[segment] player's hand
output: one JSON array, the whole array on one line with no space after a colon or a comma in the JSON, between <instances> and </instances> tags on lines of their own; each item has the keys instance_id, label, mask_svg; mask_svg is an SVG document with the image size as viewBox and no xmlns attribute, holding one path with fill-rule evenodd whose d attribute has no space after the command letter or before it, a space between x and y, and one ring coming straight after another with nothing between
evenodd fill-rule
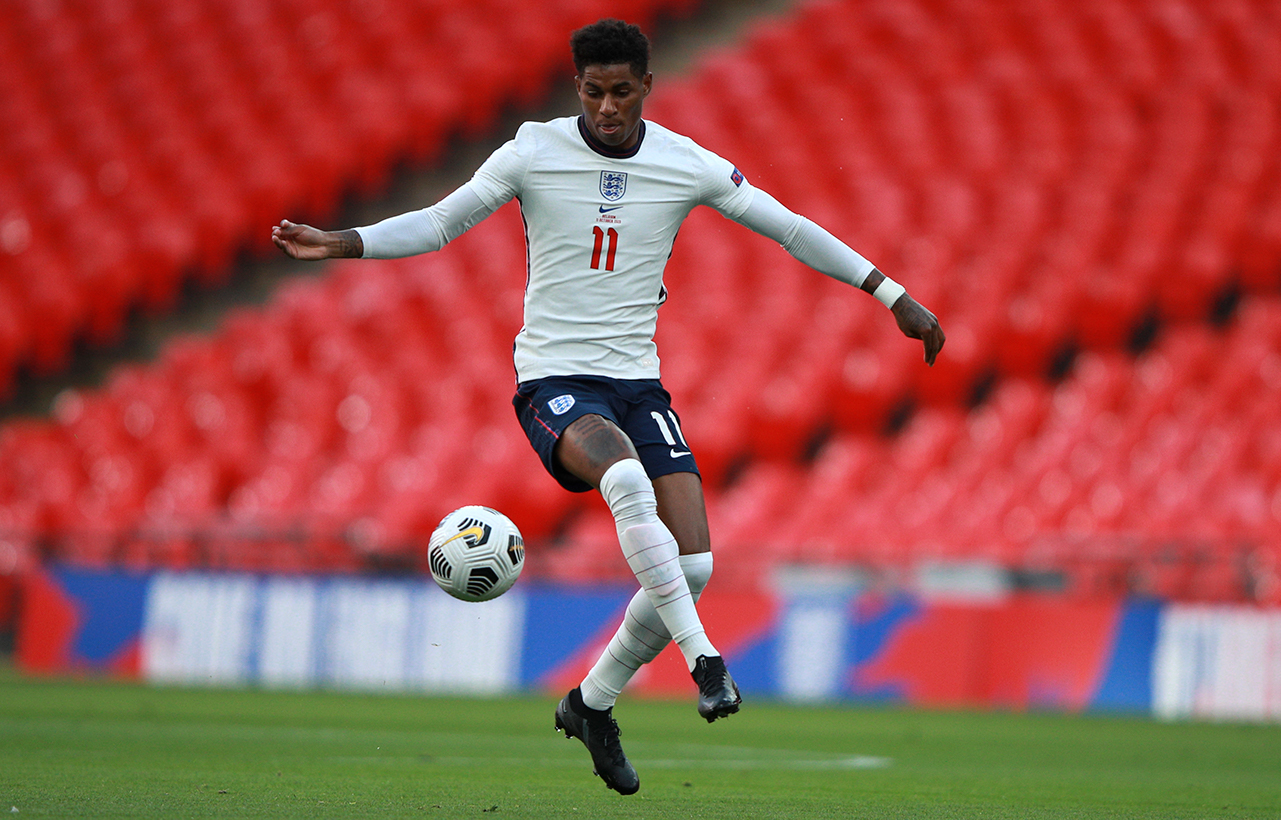
<instances>
[{"instance_id":1,"label":"player's hand","mask_svg":"<svg viewBox=\"0 0 1281 820\"><path fill-rule=\"evenodd\" d=\"M296 259L311 261L329 258L331 245L327 232L302 224L293 223L284 219L279 225L272 227L272 242L288 255Z\"/></svg>"},{"instance_id":2,"label":"player's hand","mask_svg":"<svg viewBox=\"0 0 1281 820\"><path fill-rule=\"evenodd\" d=\"M932 367L945 341L945 336L936 316L905 292L894 304L891 310L901 331L908 337L922 340L924 344L925 363Z\"/></svg>"}]
</instances>

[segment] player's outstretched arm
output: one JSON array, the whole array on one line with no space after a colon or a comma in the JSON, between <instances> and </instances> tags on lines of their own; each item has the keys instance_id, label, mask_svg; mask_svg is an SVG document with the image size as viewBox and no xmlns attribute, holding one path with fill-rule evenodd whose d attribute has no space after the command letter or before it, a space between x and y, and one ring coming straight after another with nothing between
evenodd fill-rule
<instances>
[{"instance_id":1,"label":"player's outstretched arm","mask_svg":"<svg viewBox=\"0 0 1281 820\"><path fill-rule=\"evenodd\" d=\"M946 339L937 317L904 291L890 307L900 329L907 337L922 340L924 346L925 362L932 367ZM874 293L886 277L878 270L874 268L868 275L860 287L868 293Z\"/></svg>"},{"instance_id":2,"label":"player's outstretched arm","mask_svg":"<svg viewBox=\"0 0 1281 820\"><path fill-rule=\"evenodd\" d=\"M360 258L364 251L363 242L359 233L353 229L338 231L323 231L304 224L293 223L283 219L280 224L272 228L272 242L288 255L296 259L311 261L333 258Z\"/></svg>"},{"instance_id":3,"label":"player's outstretched arm","mask_svg":"<svg viewBox=\"0 0 1281 820\"><path fill-rule=\"evenodd\" d=\"M899 327L906 336L920 340L924 343L926 363L932 366L946 339L935 315L915 301L901 286L886 277L862 256L824 229L786 208L761 189L753 189L753 197L747 208L736 220L750 229L779 243L795 258L820 272L847 283L855 284L887 305L894 314Z\"/></svg>"}]
</instances>

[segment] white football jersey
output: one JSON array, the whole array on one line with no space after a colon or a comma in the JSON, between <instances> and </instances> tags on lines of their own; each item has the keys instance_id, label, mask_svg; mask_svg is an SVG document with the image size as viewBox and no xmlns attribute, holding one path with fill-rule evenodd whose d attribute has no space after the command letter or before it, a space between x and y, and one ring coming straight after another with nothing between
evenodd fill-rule
<instances>
[{"instance_id":1,"label":"white football jersey","mask_svg":"<svg viewBox=\"0 0 1281 820\"><path fill-rule=\"evenodd\" d=\"M751 186L732 164L688 139L652 122L642 121L639 145L623 154L615 153L591 139L577 116L540 123L524 123L514 138L492 154L468 184L491 212L513 198L519 199L527 236L528 264L523 327L516 340L514 357L519 382L555 375L596 375L627 379L659 378L660 370L654 337L658 309L666 296L662 275L680 225L695 205L708 205L731 219L738 219L752 201Z\"/></svg>"}]
</instances>

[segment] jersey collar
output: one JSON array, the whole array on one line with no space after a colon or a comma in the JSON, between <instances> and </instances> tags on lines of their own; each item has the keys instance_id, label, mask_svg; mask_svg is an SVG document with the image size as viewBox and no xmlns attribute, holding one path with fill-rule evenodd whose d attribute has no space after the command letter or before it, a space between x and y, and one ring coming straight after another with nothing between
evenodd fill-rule
<instances>
[{"instance_id":1,"label":"jersey collar","mask_svg":"<svg viewBox=\"0 0 1281 820\"><path fill-rule=\"evenodd\" d=\"M643 119L638 123L637 141L631 148L620 151L602 143L594 137L584 123L582 115L578 116L577 121L578 131L590 149L603 156L614 159L627 159L635 156L643 143L646 131L646 125Z\"/></svg>"}]
</instances>

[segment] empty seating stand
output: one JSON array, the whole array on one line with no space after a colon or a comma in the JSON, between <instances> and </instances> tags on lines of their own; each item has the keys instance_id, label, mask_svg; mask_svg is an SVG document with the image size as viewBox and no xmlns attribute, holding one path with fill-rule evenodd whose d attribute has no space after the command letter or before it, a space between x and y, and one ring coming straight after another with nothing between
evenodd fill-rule
<instances>
[{"instance_id":1,"label":"empty seating stand","mask_svg":"<svg viewBox=\"0 0 1281 820\"><path fill-rule=\"evenodd\" d=\"M660 13L681 14L693 8L692 0L640 0L624 4L569 0L536 4L491 0L461 4L436 0L414 3L150 0L57 3L14 0L0 17L0 214L0 318L0 376L0 398L9 392L18 366L44 376L65 368L74 341L97 345L115 342L130 310L166 311L185 282L222 283L240 251L272 252L263 235L284 215L324 222L347 195L368 196L381 189L392 169L405 162L421 165L437 159L449 138L485 134L505 107L534 105L567 66L565 33L608 10L626 11L644 24Z\"/></svg>"},{"instance_id":2,"label":"empty seating stand","mask_svg":"<svg viewBox=\"0 0 1281 820\"><path fill-rule=\"evenodd\" d=\"M789 561L860 562L887 567L925 558L1065 568L1082 590L1134 578L1158 595L1261 596L1281 531L1281 441L1270 418L1280 384L1281 189L1277 151L1281 24L1262 2L1159 4L1129 0L1023 6L928 0L865 3L826 1L755 26L738 46L710 51L685 78L659 77L645 113L729 158L755 183L848 241L941 316L949 342L933 370L878 303L802 267L771 243L704 210L691 215L673 251L658 333L665 377L704 471L714 540L743 576ZM408 565L438 517L460 503L488 503L509 512L527 534L531 572L609 578L625 571L600 501L563 493L541 470L511 417L510 337L519 329L524 245L514 205L431 258L335 264L326 279L290 286L263 309L235 314L211 338L177 342L155 365L118 372L105 389L65 395L52 422L8 425L0 436L0 459L25 467L0 482L0 510L16 531L54 534L60 558L293 569ZM429 159L447 133L480 134L506 99L481 82L479 111L430 80L454 51L408 48L405 43L489 43L517 29L522 58L557 62L569 22L590 13L587 2L547 10L494 0L489 14L427 5L354 20L356 5L235 4L222 15L175 5L154 12L164 32L213 29L221 39L172 55L157 44L138 7L105 14L134 33L112 44L114 66L155 59L165 69L124 84L144 109L117 123L110 107L95 114L130 147L202 159L147 169L84 164L88 149L50 113L9 136L20 158L54 154L37 174L0 175L0 230L9 266L33 253L54 275L0 280L0 313L28 323L17 334L0 328L0 349L17 362L68 334L112 325L77 287L90 276L116 303L165 302L178 255L198 252L183 232L183 192L220 177L217 162L245 161L253 171L199 204L226 227L199 247L214 278L238 235L289 204L321 210L345 189L378 190L395 158ZM78 260L36 228L30 201L63 202L78 189L93 203L116 197L147 218L144 243L118 223L111 253L147 258L147 278L116 281L117 265L77 273ZM82 59L86 26L73 26L32 55L19 50L0 105L50 107L38 60ZM303 130L314 96L265 111L263 84L298 69L331 85L364 115L348 119L329 110ZM178 75L204 88L223 75L205 60L230 59L231 88L163 117ZM301 181L270 157L298 149L323 174ZM273 19L298 20L299 41L266 38L258 27ZM1160 328L1152 346L1136 356L1132 342L1138 329ZM134 180L170 209L134 202ZM1060 382L1046 376L1073 352L1076 363ZM47 321L30 322L32 299L47 307ZM39 24L27 11L11 43ZM95 188L67 182L90 167ZM105 67L86 79L113 90Z\"/></svg>"}]
</instances>

